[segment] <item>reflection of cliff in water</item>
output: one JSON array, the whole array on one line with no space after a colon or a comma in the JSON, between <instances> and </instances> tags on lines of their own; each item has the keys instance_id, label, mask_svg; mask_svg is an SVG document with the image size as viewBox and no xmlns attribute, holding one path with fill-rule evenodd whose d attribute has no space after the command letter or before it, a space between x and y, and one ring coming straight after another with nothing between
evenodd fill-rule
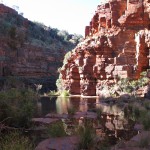
<instances>
[{"instance_id":1,"label":"reflection of cliff in water","mask_svg":"<svg viewBox=\"0 0 150 150\"><path fill-rule=\"evenodd\" d=\"M62 98L64 97L58 97L56 101L57 113L61 113L60 114L64 113L68 113L68 111L66 110L74 108L77 111L85 112L89 110L90 109L96 108L96 100L95 98L91 98L85 99L87 98L73 97L69 98L71 97Z\"/></svg>"},{"instance_id":2,"label":"reflection of cliff in water","mask_svg":"<svg viewBox=\"0 0 150 150\"><path fill-rule=\"evenodd\" d=\"M49 113L51 112L52 114L52 112L55 113L56 113L56 101L57 97L50 97L52 98L48 97L40 97L42 98L38 101L37 106L38 104L38 112L40 116L44 116Z\"/></svg>"},{"instance_id":3,"label":"reflection of cliff in water","mask_svg":"<svg viewBox=\"0 0 150 150\"><path fill-rule=\"evenodd\" d=\"M98 99L100 98L83 98L75 97L71 98L67 97L66 98L60 97L58 97L56 101L56 103L57 113L61 114L63 113L67 113L67 109L74 108L78 111L85 112L89 111L96 108L96 109L100 109L104 112L102 113L112 114L116 115L123 116L124 114L122 110L124 108L118 107L118 106L114 104L112 105L105 103L100 103L102 102Z\"/></svg>"},{"instance_id":4,"label":"reflection of cliff in water","mask_svg":"<svg viewBox=\"0 0 150 150\"><path fill-rule=\"evenodd\" d=\"M131 120L126 119L124 116L124 110L123 112L124 106L120 107L116 105L110 105L106 103L102 103L97 99L91 99L75 98L71 98L65 99L63 103L62 98L58 98L57 104L57 108L59 108L57 112L61 114L64 113L68 113L66 109L75 107L78 112L70 118L64 119L62 120L63 122L66 133L70 135L72 132L73 134L75 129L79 126L85 127L87 120L91 122L92 123L92 127L94 128L97 135L104 138L108 136L109 139L114 142L118 139L129 139L136 133L133 129L135 123ZM96 113L94 114L97 115L96 110L101 108L102 112L100 117L93 118L89 117L87 117L91 115L87 115L92 111ZM76 117L78 113L80 117Z\"/></svg>"},{"instance_id":5,"label":"reflection of cliff in water","mask_svg":"<svg viewBox=\"0 0 150 150\"><path fill-rule=\"evenodd\" d=\"M49 113L56 113L61 116L63 114L68 114L68 118L63 118L62 120L66 133L70 135L75 131L78 126L82 126L84 127L87 121L87 120L91 122L92 126L95 130L96 134L100 136L107 136L110 138L114 139L113 142L116 139L128 139L132 137L135 133L133 130L134 122L131 120L125 118L124 115L124 106L119 106L115 104L102 103L98 98L83 98L75 97L71 98L67 97L66 98L58 97L50 97L52 98L47 97L43 97L38 103L39 109L41 112L41 116L44 116ZM75 114L71 115L68 113L68 109L74 109L76 110ZM100 110L101 110L100 116L98 116L97 112L95 111Z\"/></svg>"},{"instance_id":6,"label":"reflection of cliff in water","mask_svg":"<svg viewBox=\"0 0 150 150\"><path fill-rule=\"evenodd\" d=\"M38 102L38 107L41 112L42 115L46 115L46 114L54 112L59 114L68 113L68 109L72 109L73 108L77 111L85 112L90 111L94 109L101 109L103 113L109 114L120 115L118 116L123 117L124 115L123 111L123 107L118 107L118 106L114 104L112 105L105 103L100 103L102 102L98 99L100 98L89 98L71 97L41 97L41 98Z\"/></svg>"}]
</instances>

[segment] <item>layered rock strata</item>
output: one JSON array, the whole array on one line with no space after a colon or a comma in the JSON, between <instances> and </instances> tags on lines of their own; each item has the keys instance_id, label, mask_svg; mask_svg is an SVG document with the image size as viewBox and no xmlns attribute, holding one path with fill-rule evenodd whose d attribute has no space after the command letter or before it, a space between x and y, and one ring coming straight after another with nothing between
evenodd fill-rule
<instances>
[{"instance_id":1,"label":"layered rock strata","mask_svg":"<svg viewBox=\"0 0 150 150\"><path fill-rule=\"evenodd\" d=\"M79 44L74 50L72 50L71 55L67 60L60 72L62 83L64 89L69 90L71 94L79 94L92 96L93 95L101 95L101 86L106 84L110 85L115 82L117 78L128 78L135 79L139 78L141 72L146 71L149 67L150 36L150 0L112 0L107 3L98 6L96 11L91 21L89 26L86 27L85 32L85 40Z\"/></svg>"},{"instance_id":2,"label":"layered rock strata","mask_svg":"<svg viewBox=\"0 0 150 150\"><path fill-rule=\"evenodd\" d=\"M17 76L30 83L38 84L42 84L46 88L50 88L46 90L56 90L56 86L55 84L58 77L58 73L57 71L60 66L62 66L63 58L66 52L76 46L68 42L64 43L59 39L55 37L56 33L52 32L53 29L49 29L45 26L40 28L36 24L32 22L20 15L19 15L17 11L2 4L0 4L0 78L11 76ZM35 31L39 31L38 33L34 33ZM42 40L44 38L47 40ZM41 44L41 40L43 43Z\"/></svg>"}]
</instances>

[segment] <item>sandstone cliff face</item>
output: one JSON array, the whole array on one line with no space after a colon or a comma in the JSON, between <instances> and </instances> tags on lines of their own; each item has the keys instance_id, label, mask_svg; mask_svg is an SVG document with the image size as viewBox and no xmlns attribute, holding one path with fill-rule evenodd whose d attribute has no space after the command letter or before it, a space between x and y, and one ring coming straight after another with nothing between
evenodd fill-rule
<instances>
[{"instance_id":1,"label":"sandstone cliff face","mask_svg":"<svg viewBox=\"0 0 150 150\"><path fill-rule=\"evenodd\" d=\"M54 30L43 25L43 27L39 26L18 14L18 12L0 3L0 77L12 76L16 76L25 79L30 79L29 82L34 81L40 84L47 84L45 85L52 88L49 89L53 90L56 88L55 83L58 76L58 72L57 71L60 66L62 66L63 58L66 52L71 49L75 47L75 44L70 43L67 41L63 41L62 38L58 36L55 32L59 30Z\"/></svg>"},{"instance_id":2,"label":"sandstone cliff face","mask_svg":"<svg viewBox=\"0 0 150 150\"><path fill-rule=\"evenodd\" d=\"M142 71L149 69L149 62L150 38L150 0L112 0L107 3L98 6L94 16L91 21L89 26L86 27L85 32L85 40L79 44L71 53L71 56L67 59L67 63L61 68L60 75L62 80L62 84L65 89L70 91L71 94L94 95L100 95L101 89L101 84L106 83L111 84L115 82L116 78L126 78L137 79Z\"/></svg>"}]
</instances>

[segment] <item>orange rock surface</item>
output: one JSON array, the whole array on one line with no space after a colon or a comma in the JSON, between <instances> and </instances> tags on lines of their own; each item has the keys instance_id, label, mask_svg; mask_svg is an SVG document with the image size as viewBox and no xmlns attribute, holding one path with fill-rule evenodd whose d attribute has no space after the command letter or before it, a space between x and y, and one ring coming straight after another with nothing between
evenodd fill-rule
<instances>
[{"instance_id":1,"label":"orange rock surface","mask_svg":"<svg viewBox=\"0 0 150 150\"><path fill-rule=\"evenodd\" d=\"M111 0L104 4L98 6L92 19L89 26L86 26L85 31L85 38L83 42L79 43L75 49L71 51L71 56L67 59L67 63L63 66L60 72L61 74L62 84L65 90L69 90L71 94L79 94L91 96L94 95L100 95L100 87L105 81L109 84L115 82L115 79L119 77L122 78L127 78L135 79L139 78L140 73L149 69L149 62L150 40L150 0Z\"/></svg>"}]
</instances>

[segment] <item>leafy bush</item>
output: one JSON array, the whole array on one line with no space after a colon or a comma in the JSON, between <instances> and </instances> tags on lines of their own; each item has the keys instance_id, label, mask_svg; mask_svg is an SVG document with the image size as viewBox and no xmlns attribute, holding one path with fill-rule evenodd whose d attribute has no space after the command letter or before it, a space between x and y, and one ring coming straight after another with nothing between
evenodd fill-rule
<instances>
[{"instance_id":1,"label":"leafy bush","mask_svg":"<svg viewBox=\"0 0 150 150\"><path fill-rule=\"evenodd\" d=\"M59 96L63 97L66 97L70 95L69 92L70 91L64 90L62 92L61 90L61 95Z\"/></svg>"},{"instance_id":2,"label":"leafy bush","mask_svg":"<svg viewBox=\"0 0 150 150\"><path fill-rule=\"evenodd\" d=\"M150 101L144 101L143 104L145 108L145 109L150 110Z\"/></svg>"},{"instance_id":3,"label":"leafy bush","mask_svg":"<svg viewBox=\"0 0 150 150\"><path fill-rule=\"evenodd\" d=\"M68 114L70 115L74 115L76 111L77 110L73 107L71 108L66 109L68 110Z\"/></svg>"},{"instance_id":4,"label":"leafy bush","mask_svg":"<svg viewBox=\"0 0 150 150\"><path fill-rule=\"evenodd\" d=\"M100 121L101 117L103 110L101 108L97 108L96 111L98 120L99 119Z\"/></svg>"},{"instance_id":5,"label":"leafy bush","mask_svg":"<svg viewBox=\"0 0 150 150\"><path fill-rule=\"evenodd\" d=\"M148 137L141 138L138 144L139 147L142 148L148 148L149 144L149 140L150 136L146 136Z\"/></svg>"},{"instance_id":6,"label":"leafy bush","mask_svg":"<svg viewBox=\"0 0 150 150\"><path fill-rule=\"evenodd\" d=\"M90 148L93 143L93 132L90 127L88 127L82 128L81 126L80 132L79 136L80 134L80 138L79 147L78 145L79 149L89 149L89 146Z\"/></svg>"},{"instance_id":7,"label":"leafy bush","mask_svg":"<svg viewBox=\"0 0 150 150\"><path fill-rule=\"evenodd\" d=\"M33 146L28 138L20 135L18 132L12 132L4 136L1 136L0 141L0 149L3 150L32 150L34 149Z\"/></svg>"},{"instance_id":8,"label":"leafy bush","mask_svg":"<svg viewBox=\"0 0 150 150\"><path fill-rule=\"evenodd\" d=\"M124 108L124 116L129 119L136 121L139 121L142 115L142 110L140 110L138 106L134 106L134 104L130 104Z\"/></svg>"},{"instance_id":9,"label":"leafy bush","mask_svg":"<svg viewBox=\"0 0 150 150\"><path fill-rule=\"evenodd\" d=\"M101 141L102 142L97 143L96 148L98 150L111 150L111 146L108 138L107 136L106 138Z\"/></svg>"},{"instance_id":10,"label":"leafy bush","mask_svg":"<svg viewBox=\"0 0 150 150\"><path fill-rule=\"evenodd\" d=\"M47 132L51 137L59 137L66 136L66 135L62 122L58 122L53 124L52 124L48 127Z\"/></svg>"},{"instance_id":11,"label":"leafy bush","mask_svg":"<svg viewBox=\"0 0 150 150\"><path fill-rule=\"evenodd\" d=\"M140 112L139 108L135 107L134 108L134 116L137 121L140 117Z\"/></svg>"},{"instance_id":12,"label":"leafy bush","mask_svg":"<svg viewBox=\"0 0 150 150\"><path fill-rule=\"evenodd\" d=\"M143 124L145 130L150 130L150 116L148 114L147 116L143 118L142 124Z\"/></svg>"},{"instance_id":13,"label":"leafy bush","mask_svg":"<svg viewBox=\"0 0 150 150\"><path fill-rule=\"evenodd\" d=\"M64 58L63 63L63 64L67 64L68 59L71 57L71 51L70 51L68 52L67 52Z\"/></svg>"},{"instance_id":14,"label":"leafy bush","mask_svg":"<svg viewBox=\"0 0 150 150\"><path fill-rule=\"evenodd\" d=\"M147 76L147 72L143 72L140 74L140 78L138 79L138 83L139 87L143 87L144 86L148 83L149 79Z\"/></svg>"},{"instance_id":15,"label":"leafy bush","mask_svg":"<svg viewBox=\"0 0 150 150\"><path fill-rule=\"evenodd\" d=\"M137 122L141 124L143 124L144 129L146 130L150 130L150 113L149 108L148 110L146 106L145 108L145 104L149 103L146 101L144 102L138 102L138 105L137 105L134 103L129 103L126 107L125 105L124 112L124 117L132 120Z\"/></svg>"},{"instance_id":16,"label":"leafy bush","mask_svg":"<svg viewBox=\"0 0 150 150\"><path fill-rule=\"evenodd\" d=\"M7 90L13 88L20 89L24 88L25 85L24 84L16 75L16 77L12 76L7 76L6 80L5 80L3 89L6 91Z\"/></svg>"},{"instance_id":17,"label":"leafy bush","mask_svg":"<svg viewBox=\"0 0 150 150\"><path fill-rule=\"evenodd\" d=\"M28 89L9 89L8 91L4 91L0 92L0 121L2 121L6 119L6 122L3 123L6 123L7 125L19 127L27 126L35 111L35 107L36 108L34 103L37 97L37 96L32 90Z\"/></svg>"},{"instance_id":18,"label":"leafy bush","mask_svg":"<svg viewBox=\"0 0 150 150\"><path fill-rule=\"evenodd\" d=\"M57 90L60 91L62 91L63 87L61 80L61 75L59 75L59 77L56 81Z\"/></svg>"},{"instance_id":19,"label":"leafy bush","mask_svg":"<svg viewBox=\"0 0 150 150\"><path fill-rule=\"evenodd\" d=\"M57 91L53 90L51 91L50 91L46 94L49 96L58 96L59 94Z\"/></svg>"},{"instance_id":20,"label":"leafy bush","mask_svg":"<svg viewBox=\"0 0 150 150\"><path fill-rule=\"evenodd\" d=\"M136 92L139 88L147 85L149 81L149 78L146 77L146 72L142 72L140 78L137 80L132 80L128 78L122 78L118 79L117 83L115 83L112 85L108 85L107 82L102 83L100 89L101 87L101 92L104 97L105 97L105 95L108 97L113 97L120 96L126 94L130 95L131 96L136 96Z\"/></svg>"}]
</instances>

